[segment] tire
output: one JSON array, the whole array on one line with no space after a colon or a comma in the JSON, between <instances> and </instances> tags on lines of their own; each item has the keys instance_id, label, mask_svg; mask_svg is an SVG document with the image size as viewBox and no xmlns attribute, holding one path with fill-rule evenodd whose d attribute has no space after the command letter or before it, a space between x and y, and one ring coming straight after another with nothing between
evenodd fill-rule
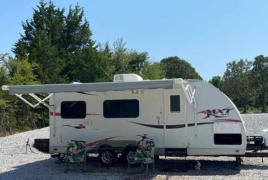
<instances>
[{"instance_id":1,"label":"tire","mask_svg":"<svg viewBox=\"0 0 268 180\"><path fill-rule=\"evenodd\" d=\"M122 156L122 160L126 163L131 164L129 165L135 164L133 161L135 156L136 150L138 148L132 147L134 148L129 148L123 151Z\"/></svg>"},{"instance_id":2,"label":"tire","mask_svg":"<svg viewBox=\"0 0 268 180\"><path fill-rule=\"evenodd\" d=\"M135 156L136 152L136 150L129 150L127 154L126 159L127 163L131 165L136 164L134 161Z\"/></svg>"},{"instance_id":3,"label":"tire","mask_svg":"<svg viewBox=\"0 0 268 180\"><path fill-rule=\"evenodd\" d=\"M110 150L103 150L105 151L101 151L99 154L99 159L102 164L106 166L111 166L114 162L116 158L116 153Z\"/></svg>"},{"instance_id":4,"label":"tire","mask_svg":"<svg viewBox=\"0 0 268 180\"><path fill-rule=\"evenodd\" d=\"M61 161L63 161L65 157L65 154L64 153L60 153L58 156L58 160Z\"/></svg>"}]
</instances>

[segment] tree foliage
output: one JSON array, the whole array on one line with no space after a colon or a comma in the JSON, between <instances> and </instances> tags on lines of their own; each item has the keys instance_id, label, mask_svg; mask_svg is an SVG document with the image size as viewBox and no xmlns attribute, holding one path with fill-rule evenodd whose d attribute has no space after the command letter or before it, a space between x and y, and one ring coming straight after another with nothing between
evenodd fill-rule
<instances>
[{"instance_id":1,"label":"tree foliage","mask_svg":"<svg viewBox=\"0 0 268 180\"><path fill-rule=\"evenodd\" d=\"M244 108L244 112L248 111L247 110L247 106L249 103L251 99L253 93L253 89L251 86L250 77L250 73L252 66L252 62L250 62L246 60L241 59L237 62L233 61L227 64L227 68L224 74L223 78L224 82L223 86L223 90L238 106L242 106Z\"/></svg>"},{"instance_id":2,"label":"tree foliage","mask_svg":"<svg viewBox=\"0 0 268 180\"><path fill-rule=\"evenodd\" d=\"M134 73L142 75L142 71L143 71L148 62L148 53L146 52L141 52L141 53L134 50L130 50L126 48L126 42L124 42L122 38L121 38L114 42L114 48L111 57L111 64L112 70L113 68L112 74L129 73Z\"/></svg>"},{"instance_id":3,"label":"tree foliage","mask_svg":"<svg viewBox=\"0 0 268 180\"><path fill-rule=\"evenodd\" d=\"M176 78L193 79L201 79L201 78L197 72L195 70L188 62L176 56L174 57L168 57L161 60L160 62L163 73L166 78Z\"/></svg>"},{"instance_id":4,"label":"tree foliage","mask_svg":"<svg viewBox=\"0 0 268 180\"><path fill-rule=\"evenodd\" d=\"M231 98L238 107L243 107L243 113L247 112L247 107L252 107L259 108L261 105L261 111L266 112L267 101L268 87L268 57L262 56L264 55L260 55L256 57L253 62L242 59L238 61L233 61L228 63L223 78L219 76L214 76L209 82L221 90Z\"/></svg>"},{"instance_id":5,"label":"tree foliage","mask_svg":"<svg viewBox=\"0 0 268 180\"><path fill-rule=\"evenodd\" d=\"M143 69L142 73L142 77L145 79L149 79L153 80L160 79L164 78L163 72L161 70L160 63L156 62L154 63L146 62Z\"/></svg>"},{"instance_id":6,"label":"tree foliage","mask_svg":"<svg viewBox=\"0 0 268 180\"><path fill-rule=\"evenodd\" d=\"M268 57L262 56L264 55L260 55L256 57L254 62L253 64L252 75L253 79L252 83L254 87L258 88L258 91L261 98L262 106L262 112L266 112L266 108L268 91Z\"/></svg>"},{"instance_id":7,"label":"tree foliage","mask_svg":"<svg viewBox=\"0 0 268 180\"><path fill-rule=\"evenodd\" d=\"M24 35L23 33L15 45L13 51L18 59L27 57L31 63L32 62L37 63L39 68L34 72L38 75L38 79L42 83L57 83L75 81L88 82L92 82L102 78L103 74L103 70L107 69L107 59L100 56L97 51L97 47L91 37L92 34L88 22L84 17L84 10L77 4L73 9L71 6L66 16L65 13L65 9L56 8L52 2L46 3L42 1L40 3L34 11L33 18L23 23Z\"/></svg>"},{"instance_id":8,"label":"tree foliage","mask_svg":"<svg viewBox=\"0 0 268 180\"><path fill-rule=\"evenodd\" d=\"M48 125L48 120L47 116L44 116L45 112L39 113L39 114L34 112L40 110L40 107L36 110L32 109L19 100L14 96L7 95L7 92L0 90L0 110L1 114L0 121L0 136L11 132L14 133L14 132L46 126ZM2 54L4 55L0 55L1 68L0 69L0 77L1 81L0 84L1 86L6 84L19 85L37 84L36 76L33 72L36 66L33 64L29 63L27 59L22 59L18 60L11 57L6 54Z\"/></svg>"},{"instance_id":9,"label":"tree foliage","mask_svg":"<svg viewBox=\"0 0 268 180\"><path fill-rule=\"evenodd\" d=\"M220 76L213 76L211 80L209 80L209 84L210 83L216 87L217 88L221 90L222 90L222 87L224 82Z\"/></svg>"}]
</instances>

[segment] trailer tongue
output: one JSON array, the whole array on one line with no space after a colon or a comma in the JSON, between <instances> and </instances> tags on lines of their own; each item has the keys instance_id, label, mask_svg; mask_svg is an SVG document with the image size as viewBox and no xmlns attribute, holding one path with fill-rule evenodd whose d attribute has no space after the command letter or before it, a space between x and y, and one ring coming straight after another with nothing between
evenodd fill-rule
<instances>
[{"instance_id":1,"label":"trailer tongue","mask_svg":"<svg viewBox=\"0 0 268 180\"><path fill-rule=\"evenodd\" d=\"M247 136L247 150L245 154L245 157L268 157L268 138L268 132L267 130L263 130L263 136Z\"/></svg>"}]
</instances>

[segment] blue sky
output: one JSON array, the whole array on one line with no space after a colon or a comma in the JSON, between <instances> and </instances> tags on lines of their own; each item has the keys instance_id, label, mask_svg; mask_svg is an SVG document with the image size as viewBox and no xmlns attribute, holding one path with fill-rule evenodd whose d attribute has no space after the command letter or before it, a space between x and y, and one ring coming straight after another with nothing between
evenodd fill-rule
<instances>
[{"instance_id":1,"label":"blue sky","mask_svg":"<svg viewBox=\"0 0 268 180\"><path fill-rule=\"evenodd\" d=\"M127 47L141 52L145 51L149 53L150 61L159 61L163 58L170 56L178 56L188 61L205 80L209 80L213 76L218 75L222 76L226 68L226 63L235 60L244 59L253 60L255 56L262 54L267 56L268 52L268 1L236 0L204 0L200 1L188 0L168 0L164 1L156 0L137 0L133 1L127 0L85 0L81 1L73 0L54 0L55 6L67 8L72 4L73 6L78 2L80 6L84 7L86 17L90 23L90 27L93 33L93 39L99 42L104 42L108 41L111 45L117 38L123 38L127 43ZM21 23L27 19L32 18L33 9L38 4L39 0L2 0L0 8L0 53L10 53L13 46L22 31Z\"/></svg>"}]
</instances>

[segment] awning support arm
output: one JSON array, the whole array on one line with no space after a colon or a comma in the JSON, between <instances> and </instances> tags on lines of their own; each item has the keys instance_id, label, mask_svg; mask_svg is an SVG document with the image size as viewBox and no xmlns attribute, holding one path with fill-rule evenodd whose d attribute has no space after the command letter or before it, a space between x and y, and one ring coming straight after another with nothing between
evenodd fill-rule
<instances>
[{"instance_id":1,"label":"awning support arm","mask_svg":"<svg viewBox=\"0 0 268 180\"><path fill-rule=\"evenodd\" d=\"M43 99L39 98L38 96L33 93L29 93L29 95L35 99L35 100L39 102L35 104L33 104L23 97L23 94L14 94L24 102L33 108L35 108L39 105L42 104L50 110L52 110L52 109L45 101L51 97L52 95L52 93L48 95L48 96Z\"/></svg>"}]
</instances>

